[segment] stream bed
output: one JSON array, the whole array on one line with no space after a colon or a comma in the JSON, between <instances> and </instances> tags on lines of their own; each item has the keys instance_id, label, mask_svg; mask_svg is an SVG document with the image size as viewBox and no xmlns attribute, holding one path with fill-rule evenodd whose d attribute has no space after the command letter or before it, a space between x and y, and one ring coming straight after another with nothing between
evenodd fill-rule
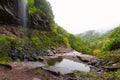
<instances>
[{"instance_id":1,"label":"stream bed","mask_svg":"<svg viewBox=\"0 0 120 80\"><path fill-rule=\"evenodd\" d=\"M58 73L59 71L61 74L65 74L72 73L74 71L78 71L89 72L90 71L90 67L87 65L82 63L76 62L72 60L66 59L64 59L60 57L59 58L55 58L47 60L48 66L50 67L46 68L46 69L50 71Z\"/></svg>"}]
</instances>

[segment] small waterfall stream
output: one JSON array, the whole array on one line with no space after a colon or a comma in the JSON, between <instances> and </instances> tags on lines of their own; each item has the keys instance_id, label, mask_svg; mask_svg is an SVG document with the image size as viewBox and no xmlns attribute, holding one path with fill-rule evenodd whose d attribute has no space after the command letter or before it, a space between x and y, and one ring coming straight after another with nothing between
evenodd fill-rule
<instances>
[{"instance_id":1,"label":"small waterfall stream","mask_svg":"<svg viewBox=\"0 0 120 80\"><path fill-rule=\"evenodd\" d=\"M18 0L18 6L19 16L21 20L21 24L26 30L27 28L27 6L25 2L25 0Z\"/></svg>"}]
</instances>

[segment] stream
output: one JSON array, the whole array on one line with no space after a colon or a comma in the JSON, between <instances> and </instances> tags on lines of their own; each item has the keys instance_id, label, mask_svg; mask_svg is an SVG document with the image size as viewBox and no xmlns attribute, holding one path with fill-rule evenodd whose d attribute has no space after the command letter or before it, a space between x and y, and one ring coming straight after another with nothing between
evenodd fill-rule
<instances>
[{"instance_id":1,"label":"stream","mask_svg":"<svg viewBox=\"0 0 120 80\"><path fill-rule=\"evenodd\" d=\"M60 57L56 58L53 58L46 60L46 63L38 62L19 62L21 63L15 62L11 64L12 68L17 69L24 68L25 67L29 67L27 68L31 69L35 68L40 67L45 70L50 71L50 72L58 74L58 73L62 74L66 74L73 73L75 71L89 72L90 70L90 66L85 64L81 63L71 60Z\"/></svg>"},{"instance_id":2,"label":"stream","mask_svg":"<svg viewBox=\"0 0 120 80\"><path fill-rule=\"evenodd\" d=\"M31 69L35 68L40 67L45 70L50 71L50 72L58 74L58 73L62 74L66 74L73 73L75 71L90 72L91 70L91 66L83 63L82 62L78 62L74 60L62 57L67 55L76 57L77 56L83 56L81 57L86 59L87 56L87 59L92 59L93 61L93 57L84 55L77 53L75 52L77 51L72 51L72 52L64 54L63 53L61 57L61 55L48 56L46 59L44 56L44 62L23 62L17 63L19 62L12 63L9 65L13 66L11 67L17 69L25 67L29 67L27 68Z\"/></svg>"},{"instance_id":3,"label":"stream","mask_svg":"<svg viewBox=\"0 0 120 80\"><path fill-rule=\"evenodd\" d=\"M53 72L57 72L55 73L60 72L61 74L65 74L72 73L74 71L78 71L89 72L90 71L90 67L88 65L81 63L71 60L62 58L63 57L57 57L59 58L55 58L47 60L48 66L50 67L46 68L46 69Z\"/></svg>"}]
</instances>

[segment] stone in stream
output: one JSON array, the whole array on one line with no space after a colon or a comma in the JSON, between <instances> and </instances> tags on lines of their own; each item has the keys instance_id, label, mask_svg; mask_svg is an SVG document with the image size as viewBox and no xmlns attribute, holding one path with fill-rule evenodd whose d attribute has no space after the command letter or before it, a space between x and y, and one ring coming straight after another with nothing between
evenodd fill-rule
<instances>
[{"instance_id":1,"label":"stone in stream","mask_svg":"<svg viewBox=\"0 0 120 80\"><path fill-rule=\"evenodd\" d=\"M120 69L120 67L118 66L104 66L105 70L108 71L115 71L119 69Z\"/></svg>"},{"instance_id":2,"label":"stone in stream","mask_svg":"<svg viewBox=\"0 0 120 80\"><path fill-rule=\"evenodd\" d=\"M51 72L52 73L56 75L60 75L61 73L61 75L73 73L72 70L71 70L67 68L54 66L49 66L51 67L45 68L43 66L43 70L44 69Z\"/></svg>"},{"instance_id":3,"label":"stone in stream","mask_svg":"<svg viewBox=\"0 0 120 80\"><path fill-rule=\"evenodd\" d=\"M43 62L44 61L44 57L40 56L38 56L36 57L37 61L39 61Z\"/></svg>"},{"instance_id":4,"label":"stone in stream","mask_svg":"<svg viewBox=\"0 0 120 80\"><path fill-rule=\"evenodd\" d=\"M92 59L84 57L78 56L77 57L77 58L84 62L90 62L91 60Z\"/></svg>"},{"instance_id":5,"label":"stone in stream","mask_svg":"<svg viewBox=\"0 0 120 80\"><path fill-rule=\"evenodd\" d=\"M76 71L80 71L89 72L90 71L90 67L87 65L82 63L76 62L72 60L61 58L55 58L53 59L47 60L47 62L50 67L44 68L43 66L43 70L44 69L51 72L55 74L59 74L57 75L62 74L62 75L65 74L69 74L74 72L72 71L78 70Z\"/></svg>"},{"instance_id":6,"label":"stone in stream","mask_svg":"<svg viewBox=\"0 0 120 80\"><path fill-rule=\"evenodd\" d=\"M47 55L49 56L53 56L55 54L50 50L46 50Z\"/></svg>"}]
</instances>

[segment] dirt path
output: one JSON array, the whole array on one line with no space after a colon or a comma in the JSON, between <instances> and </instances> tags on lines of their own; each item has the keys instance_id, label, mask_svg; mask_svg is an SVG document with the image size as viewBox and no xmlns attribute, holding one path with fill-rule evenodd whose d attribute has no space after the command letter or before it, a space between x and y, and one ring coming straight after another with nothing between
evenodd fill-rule
<instances>
[{"instance_id":1,"label":"dirt path","mask_svg":"<svg viewBox=\"0 0 120 80\"><path fill-rule=\"evenodd\" d=\"M32 71L30 70L22 63L18 64L20 63L17 63L16 67L12 67L12 69L9 69L4 66L0 66L0 77L1 79L5 79L6 77L6 79L15 80L33 80L34 77L40 78L37 76L36 76L34 72L30 72Z\"/></svg>"},{"instance_id":2,"label":"dirt path","mask_svg":"<svg viewBox=\"0 0 120 80\"><path fill-rule=\"evenodd\" d=\"M33 65L32 67L27 65L29 64L28 63L20 62L22 63L18 62L16 62L9 65L12 65L12 69L9 68L5 66L0 66L0 80L63 80L59 77L57 77L50 73L41 69L33 69Z\"/></svg>"}]
</instances>

